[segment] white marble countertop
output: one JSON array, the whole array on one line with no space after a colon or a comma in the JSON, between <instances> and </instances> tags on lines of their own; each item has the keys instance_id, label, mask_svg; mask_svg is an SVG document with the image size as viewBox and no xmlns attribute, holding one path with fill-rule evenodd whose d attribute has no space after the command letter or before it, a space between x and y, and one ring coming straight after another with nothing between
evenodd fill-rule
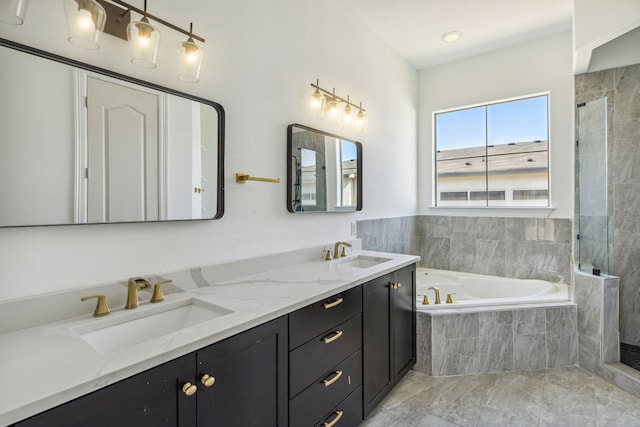
<instances>
[{"instance_id":1,"label":"white marble countertop","mask_svg":"<svg viewBox=\"0 0 640 427\"><path fill-rule=\"evenodd\" d=\"M161 276L173 279L178 291L167 295L165 302L152 305L145 301L136 310L143 314L145 310L156 309L164 304L178 304L181 299L196 298L229 310L228 314L154 339L150 339L119 351L98 351L84 340L75 330L100 321L130 315L134 310L124 310L122 306L112 308L111 315L101 318L94 318L89 314L7 332L0 335L0 425L8 425L121 380L168 361L251 328L415 262L419 256L363 251L352 252L349 257L360 255L389 258L389 260L368 268L357 268L339 264L343 260L301 262L292 257L295 264L289 265L280 258L266 257L216 266L203 267Z\"/></svg>"}]
</instances>

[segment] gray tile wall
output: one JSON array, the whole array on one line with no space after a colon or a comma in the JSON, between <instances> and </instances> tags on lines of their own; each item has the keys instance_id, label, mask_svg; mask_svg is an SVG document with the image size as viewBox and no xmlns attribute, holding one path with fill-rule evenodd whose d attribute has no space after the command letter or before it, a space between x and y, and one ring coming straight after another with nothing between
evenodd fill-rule
<instances>
[{"instance_id":1,"label":"gray tile wall","mask_svg":"<svg viewBox=\"0 0 640 427\"><path fill-rule=\"evenodd\" d=\"M432 315L424 312L418 312L417 359L415 370L434 376L476 374L480 373L535 369L568 366L578 364L577 312L575 304L563 306L503 311Z\"/></svg>"},{"instance_id":2,"label":"gray tile wall","mask_svg":"<svg viewBox=\"0 0 640 427\"><path fill-rule=\"evenodd\" d=\"M575 301L578 307L577 314L577 329L579 341L579 364L585 368L599 375L604 377L603 363L619 362L618 320L619 304L619 279L610 277L598 277L575 270L574 277Z\"/></svg>"},{"instance_id":3,"label":"gray tile wall","mask_svg":"<svg viewBox=\"0 0 640 427\"><path fill-rule=\"evenodd\" d=\"M620 277L620 330L622 342L640 346L640 64L629 66L580 75L575 77L576 103L588 102L605 96L609 97L608 137L609 154L608 167L609 195L609 232L610 274Z\"/></svg>"},{"instance_id":4,"label":"gray tile wall","mask_svg":"<svg viewBox=\"0 0 640 427\"><path fill-rule=\"evenodd\" d=\"M364 249L414 254L422 257L418 266L506 277L543 279L555 282L562 281L568 284L571 277L570 272L572 227L570 219L465 217L435 216L411 216L358 221L358 233Z\"/></svg>"}]
</instances>

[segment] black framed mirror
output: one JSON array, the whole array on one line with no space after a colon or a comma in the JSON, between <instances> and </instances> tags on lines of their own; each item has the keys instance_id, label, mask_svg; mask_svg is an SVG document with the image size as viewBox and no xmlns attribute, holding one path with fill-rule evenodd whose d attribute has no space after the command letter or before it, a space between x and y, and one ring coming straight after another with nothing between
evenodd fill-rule
<instances>
[{"instance_id":1,"label":"black framed mirror","mask_svg":"<svg viewBox=\"0 0 640 427\"><path fill-rule=\"evenodd\" d=\"M0 38L0 227L218 219L224 214L224 109L220 104Z\"/></svg>"},{"instance_id":2,"label":"black framed mirror","mask_svg":"<svg viewBox=\"0 0 640 427\"><path fill-rule=\"evenodd\" d=\"M290 124L287 129L287 210L292 213L343 212L350 212L362 210L362 144L336 135L298 124Z\"/></svg>"}]
</instances>

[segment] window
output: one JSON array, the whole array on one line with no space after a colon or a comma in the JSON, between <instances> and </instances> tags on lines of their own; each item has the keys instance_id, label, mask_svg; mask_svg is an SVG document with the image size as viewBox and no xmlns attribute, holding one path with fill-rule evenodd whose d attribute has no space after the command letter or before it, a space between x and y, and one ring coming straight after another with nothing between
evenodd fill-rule
<instances>
[{"instance_id":1,"label":"window","mask_svg":"<svg viewBox=\"0 0 640 427\"><path fill-rule=\"evenodd\" d=\"M548 141L548 95L545 94L442 112L434 114L436 162L436 206L549 206Z\"/></svg>"}]
</instances>

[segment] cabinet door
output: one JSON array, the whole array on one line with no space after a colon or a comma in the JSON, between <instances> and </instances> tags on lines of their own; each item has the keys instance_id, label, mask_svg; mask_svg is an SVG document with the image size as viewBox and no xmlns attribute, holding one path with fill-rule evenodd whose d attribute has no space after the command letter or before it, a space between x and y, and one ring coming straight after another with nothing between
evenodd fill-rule
<instances>
[{"instance_id":1,"label":"cabinet door","mask_svg":"<svg viewBox=\"0 0 640 427\"><path fill-rule=\"evenodd\" d=\"M195 413L196 403L195 396L187 396L180 390L185 382L192 378L196 355L192 353L141 373L35 416L16 424L16 427L52 426L79 427L93 426L102 427L125 426L147 427L164 426L195 426Z\"/></svg>"},{"instance_id":2,"label":"cabinet door","mask_svg":"<svg viewBox=\"0 0 640 427\"><path fill-rule=\"evenodd\" d=\"M416 361L416 324L415 265L411 265L396 271L394 281L397 287L392 290L393 308L393 314L392 318L393 328L393 338L392 343L394 354L393 362L394 370L394 383L397 383L412 367Z\"/></svg>"},{"instance_id":3,"label":"cabinet door","mask_svg":"<svg viewBox=\"0 0 640 427\"><path fill-rule=\"evenodd\" d=\"M287 320L285 316L197 351L197 412L198 426L237 426L248 427L287 426L288 422L288 371L288 351ZM213 385L207 387L201 382L205 374L215 378Z\"/></svg>"},{"instance_id":4,"label":"cabinet door","mask_svg":"<svg viewBox=\"0 0 640 427\"><path fill-rule=\"evenodd\" d=\"M392 273L373 280L363 285L363 364L364 416L366 417L393 386L394 378L394 372L392 368L391 351L391 313L392 305L391 294L392 290L390 286L394 278Z\"/></svg>"}]
</instances>

